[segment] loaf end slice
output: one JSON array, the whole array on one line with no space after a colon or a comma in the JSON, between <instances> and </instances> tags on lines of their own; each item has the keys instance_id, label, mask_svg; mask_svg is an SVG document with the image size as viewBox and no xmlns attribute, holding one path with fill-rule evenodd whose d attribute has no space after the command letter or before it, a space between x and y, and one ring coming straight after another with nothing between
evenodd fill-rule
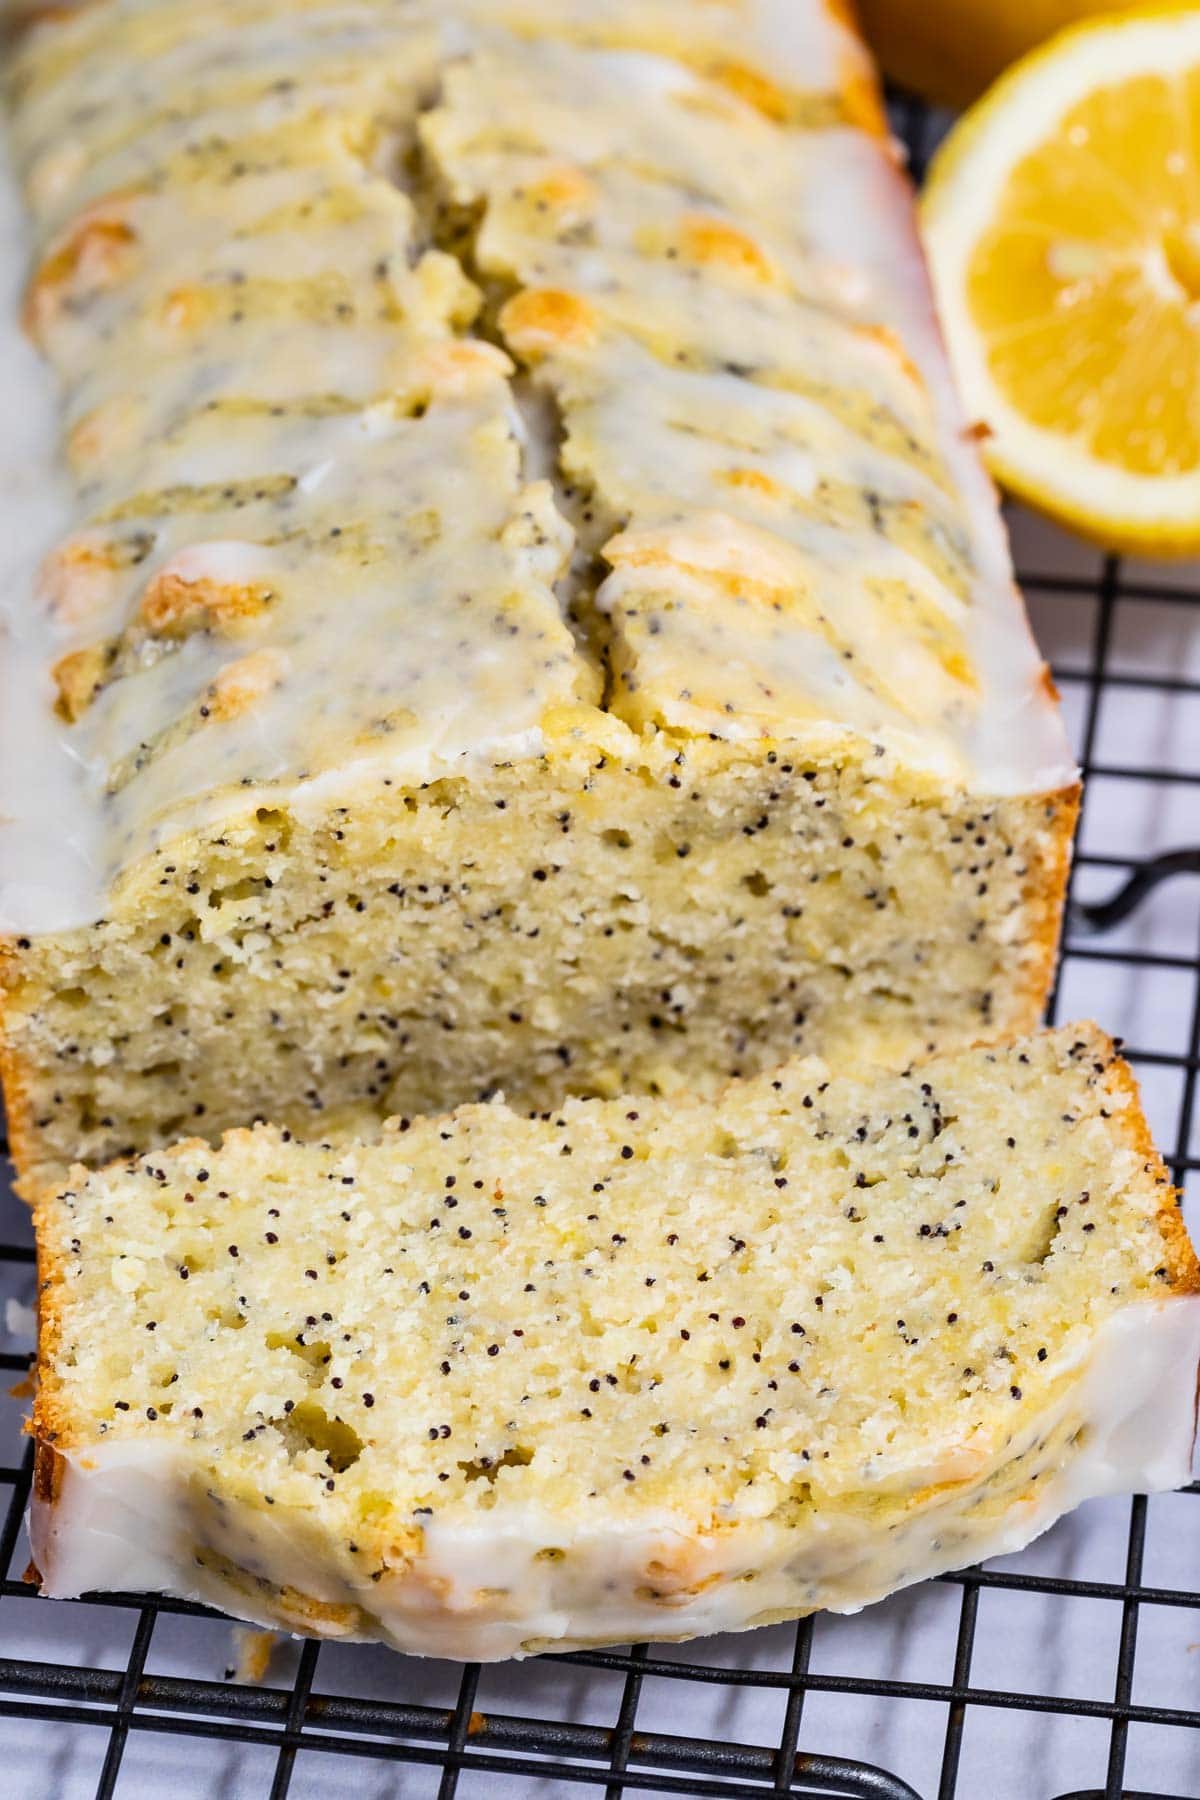
<instances>
[{"instance_id":1,"label":"loaf end slice","mask_svg":"<svg viewBox=\"0 0 1200 1800\"><path fill-rule=\"evenodd\" d=\"M381 1143L302 1145L274 1126L230 1133L218 1150L197 1141L74 1179L38 1210L42 1316L33 1541L45 1593L146 1589L197 1598L259 1623L323 1637L380 1639L406 1651L485 1660L586 1644L685 1637L862 1604L937 1572L1020 1547L1088 1496L1174 1486L1188 1479L1200 1343L1200 1272L1125 1066L1096 1027L1076 1027L936 1058L902 1073L834 1074L813 1058L729 1086L719 1101L582 1100L533 1118L497 1102L389 1126Z\"/></svg>"}]
</instances>

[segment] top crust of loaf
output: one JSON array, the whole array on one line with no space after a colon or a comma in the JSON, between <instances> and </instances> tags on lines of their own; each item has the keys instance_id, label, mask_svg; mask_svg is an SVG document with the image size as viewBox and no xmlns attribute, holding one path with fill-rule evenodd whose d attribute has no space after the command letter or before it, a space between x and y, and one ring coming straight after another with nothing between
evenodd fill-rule
<instances>
[{"instance_id":1,"label":"top crust of loaf","mask_svg":"<svg viewBox=\"0 0 1200 1800\"><path fill-rule=\"evenodd\" d=\"M202 33L182 0L103 0L26 33L10 72L16 154L39 241L25 318L62 382L76 516L29 603L30 664L12 679L56 684L30 760L52 763L66 742L80 772L78 817L58 823L65 842L90 845L69 922L103 913L113 878L166 836L256 803L310 802L384 767L412 784L484 757L536 754L557 710L603 707L630 729L799 742L821 755L878 744L938 781L999 794L1066 786L1072 764L1012 587L996 510L950 390L901 179L890 161L867 62L849 29L817 0L721 0L698 16L687 0L550 5L542 0L470 0L396 8L221 0Z\"/></svg>"}]
</instances>

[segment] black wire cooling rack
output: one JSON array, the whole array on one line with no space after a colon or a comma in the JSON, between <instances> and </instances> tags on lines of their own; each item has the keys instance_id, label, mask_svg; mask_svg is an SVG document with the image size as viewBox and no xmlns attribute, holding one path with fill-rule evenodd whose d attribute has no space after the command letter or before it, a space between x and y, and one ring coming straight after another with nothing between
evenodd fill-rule
<instances>
[{"instance_id":1,"label":"black wire cooling rack","mask_svg":"<svg viewBox=\"0 0 1200 1800\"><path fill-rule=\"evenodd\" d=\"M704 1646L631 1648L538 1659L505 1672L498 1707L488 1696L492 1670L456 1668L439 1700L414 1672L426 1666L378 1652L391 1672L378 1698L346 1672L350 1649L305 1643L288 1673L257 1686L177 1672L155 1652L162 1638L214 1630L203 1607L124 1594L87 1600L123 1650L92 1667L61 1619L78 1620L82 1607L35 1600L20 1576L31 1465L15 1406L0 1475L0 1648L33 1646L44 1655L0 1658L0 1793L36 1800L78 1795L214 1793L224 1799L341 1794L359 1788L375 1797L505 1795L603 1794L609 1800L662 1793L692 1796L867 1796L879 1800L1095 1800L1196 1800L1200 1793L1200 1653L1200 1642L1174 1647L1185 1676L1167 1682L1157 1621L1196 1613L1191 1627L1200 1641L1200 1512L1181 1498L1123 1503L1104 1565L1075 1573L986 1565L942 1578L897 1613L896 1653L880 1673L827 1666L820 1647L842 1621L810 1620L766 1634L754 1633L714 1660ZM1200 761L1116 757L1104 709L1126 701L1152 711L1195 707L1192 753L1200 760L1200 686L1178 649L1200 638L1200 580L1148 579L1119 561L1082 556L1082 573L1030 565L1021 578L1049 641L1088 784L1052 1020L1072 983L1167 984L1174 1036L1127 1051L1159 1101L1155 1126L1179 1186L1200 1164L1194 1128L1200 1049L1200 849ZM1098 1653L1064 1669L1066 1694L1026 1691L1037 1636L1085 1618L1084 1635ZM899 1709L917 1707L933 1780L919 1790L875 1755ZM56 1747L82 1732L92 1755L70 1774L48 1749L22 1768L5 1746L34 1723ZM1089 848L1091 826L1116 793L1144 828L1126 851ZM906 1642L934 1604L941 1620L942 1666L901 1679ZM1067 1761L1007 1760L1005 1746L1030 1730L1070 1734ZM15 1292L32 1292L29 1234L0 1245L0 1273ZM185 1748L170 1777L138 1772L139 1752L153 1737ZM896 115L917 162L931 126L918 109L902 106ZM1147 1556L1150 1509L1165 1506L1166 1555ZM1152 917L1166 887L1184 930L1161 935ZM700 1691L711 1703L706 1734L679 1731ZM1167 646L1167 668L1137 653L1149 637ZM981 1720L991 1748L982 1762L968 1752ZM24 1375L25 1354L0 1353L0 1368ZM204 1758L237 1755L249 1763L218 1763L201 1779ZM835 1743L823 1721L840 1701Z\"/></svg>"}]
</instances>

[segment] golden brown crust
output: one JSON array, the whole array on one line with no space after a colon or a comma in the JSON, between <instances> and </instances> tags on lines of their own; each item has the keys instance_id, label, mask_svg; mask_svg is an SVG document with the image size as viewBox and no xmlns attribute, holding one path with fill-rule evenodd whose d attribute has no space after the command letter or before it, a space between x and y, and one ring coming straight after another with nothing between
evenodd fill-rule
<instances>
[{"instance_id":1,"label":"golden brown crust","mask_svg":"<svg viewBox=\"0 0 1200 1800\"><path fill-rule=\"evenodd\" d=\"M88 209L74 221L39 265L27 290L21 320L32 341L39 344L62 312L106 288L117 284L128 272L137 247L137 239L127 220L128 196L112 194Z\"/></svg>"},{"instance_id":2,"label":"golden brown crust","mask_svg":"<svg viewBox=\"0 0 1200 1800\"><path fill-rule=\"evenodd\" d=\"M1061 695L1048 664L1043 663L1040 670L1039 685L1044 696L1054 705L1059 705Z\"/></svg>"},{"instance_id":3,"label":"golden brown crust","mask_svg":"<svg viewBox=\"0 0 1200 1800\"><path fill-rule=\"evenodd\" d=\"M701 214L686 216L679 224L679 253L686 262L701 266L714 265L728 273L742 275L756 284L769 285L780 279L765 253L749 234L726 222Z\"/></svg>"},{"instance_id":4,"label":"golden brown crust","mask_svg":"<svg viewBox=\"0 0 1200 1800\"><path fill-rule=\"evenodd\" d=\"M66 1464L65 1460L48 1441L39 1438L35 1451L33 1483L34 1499L45 1505L51 1506L57 1503L61 1493Z\"/></svg>"},{"instance_id":5,"label":"golden brown crust","mask_svg":"<svg viewBox=\"0 0 1200 1800\"><path fill-rule=\"evenodd\" d=\"M1067 881L1082 793L1081 783L1076 783L1043 796L1042 803L1055 808L1051 853L1042 862L1038 878L1031 883L1030 898L1043 911L1043 925L1032 937L1031 946L1035 953L1026 987L1027 1005L1025 1011L1008 1028L1015 1033L1034 1029L1040 1021L1052 986L1057 961L1066 897Z\"/></svg>"},{"instance_id":6,"label":"golden brown crust","mask_svg":"<svg viewBox=\"0 0 1200 1800\"><path fill-rule=\"evenodd\" d=\"M12 1049L5 1031L5 1019L12 987L15 983L21 939L0 937L0 1090L3 1094L5 1124L10 1158L15 1171L14 1188L18 1195L32 1205L36 1202L38 1191L32 1171L38 1159L38 1136L31 1099L23 1077L21 1061Z\"/></svg>"},{"instance_id":7,"label":"golden brown crust","mask_svg":"<svg viewBox=\"0 0 1200 1800\"><path fill-rule=\"evenodd\" d=\"M183 636L199 628L225 630L255 618L274 599L274 592L268 584L222 582L206 578L189 579L166 569L147 585L140 606L141 617L151 630L162 636Z\"/></svg>"},{"instance_id":8,"label":"golden brown crust","mask_svg":"<svg viewBox=\"0 0 1200 1800\"><path fill-rule=\"evenodd\" d=\"M54 1356L61 1333L61 1300L63 1284L55 1225L56 1216L48 1190L34 1207L34 1220L38 1278L37 1299L38 1324L35 1398L26 1429L35 1437L35 1495L52 1503L60 1496L64 1464L54 1447L63 1440L67 1420L60 1413L58 1386L54 1373Z\"/></svg>"},{"instance_id":9,"label":"golden brown crust","mask_svg":"<svg viewBox=\"0 0 1200 1800\"><path fill-rule=\"evenodd\" d=\"M1200 1263L1190 1239L1180 1209L1181 1193L1171 1182L1168 1171L1156 1147L1142 1107L1139 1083L1131 1067L1120 1055L1115 1044L1104 1033L1112 1058L1109 1075L1111 1088L1126 1097L1128 1104L1122 1111L1121 1118L1132 1149L1143 1159L1146 1172L1161 1186L1162 1200L1157 1216L1167 1256L1166 1264L1171 1291L1180 1294L1200 1294Z\"/></svg>"},{"instance_id":10,"label":"golden brown crust","mask_svg":"<svg viewBox=\"0 0 1200 1800\"><path fill-rule=\"evenodd\" d=\"M592 342L599 329L599 321L594 309L583 297L562 290L526 288L508 301L500 314L499 325L509 345L530 361L569 344Z\"/></svg>"},{"instance_id":11,"label":"golden brown crust","mask_svg":"<svg viewBox=\"0 0 1200 1800\"><path fill-rule=\"evenodd\" d=\"M58 692L55 710L69 724L81 717L104 685L104 677L113 660L110 646L98 644L70 652L59 658L52 666L51 675Z\"/></svg>"},{"instance_id":12,"label":"golden brown crust","mask_svg":"<svg viewBox=\"0 0 1200 1800\"><path fill-rule=\"evenodd\" d=\"M1118 1053L1115 1043L1104 1034L1113 1058L1109 1073L1113 1087L1126 1096L1129 1102L1122 1115L1133 1149L1145 1159L1146 1169L1161 1186L1163 1198L1157 1217L1167 1257L1166 1264L1171 1292L1181 1296L1200 1294L1200 1264L1181 1212L1182 1193L1173 1186L1162 1158L1157 1150L1141 1104L1140 1086L1131 1067ZM1193 1421L1200 1421L1200 1367L1194 1374Z\"/></svg>"},{"instance_id":13,"label":"golden brown crust","mask_svg":"<svg viewBox=\"0 0 1200 1800\"><path fill-rule=\"evenodd\" d=\"M882 88L873 59L854 57L849 52L844 57L840 80L840 92L847 121L880 139L889 139L890 132ZM861 45L866 45L854 0L824 0L825 11L833 20L846 28Z\"/></svg>"}]
</instances>

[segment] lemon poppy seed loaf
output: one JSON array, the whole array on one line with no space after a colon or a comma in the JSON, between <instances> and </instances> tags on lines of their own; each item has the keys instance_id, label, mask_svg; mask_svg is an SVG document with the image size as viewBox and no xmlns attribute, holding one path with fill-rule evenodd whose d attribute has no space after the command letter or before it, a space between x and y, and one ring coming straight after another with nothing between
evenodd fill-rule
<instances>
[{"instance_id":1,"label":"lemon poppy seed loaf","mask_svg":"<svg viewBox=\"0 0 1200 1800\"><path fill-rule=\"evenodd\" d=\"M108 1586L188 1594L267 1625L463 1658L736 1628L827 1607L852 1610L907 1582L1023 1544L1081 1498L1187 1480L1200 1349L1200 1275L1127 1070L1095 1027L1081 1027L951 1054L898 1073L835 1074L814 1058L729 1086L719 1100L587 1099L532 1118L497 1102L430 1119L392 1121L376 1144L305 1145L273 1126L232 1132L217 1150L197 1140L92 1174L82 1169L38 1213L42 1313L33 1544L46 1592L62 1596Z\"/></svg>"},{"instance_id":2,"label":"lemon poppy seed loaf","mask_svg":"<svg viewBox=\"0 0 1200 1800\"><path fill-rule=\"evenodd\" d=\"M72 517L8 631L0 706L28 732L28 753L0 808L2 1052L12 1143L27 1192L85 1163L266 1117L305 1137L377 1130L388 1112L441 1109L496 1092L545 1108L573 1095L712 1087L801 1051L871 1059L1033 1026L1048 982L1075 806L1075 770L1011 578L999 517L948 379L901 178L858 39L822 0L617 0L563 5L545 0L94 0L29 27L7 66L14 152L36 236L25 321L59 381Z\"/></svg>"}]
</instances>

